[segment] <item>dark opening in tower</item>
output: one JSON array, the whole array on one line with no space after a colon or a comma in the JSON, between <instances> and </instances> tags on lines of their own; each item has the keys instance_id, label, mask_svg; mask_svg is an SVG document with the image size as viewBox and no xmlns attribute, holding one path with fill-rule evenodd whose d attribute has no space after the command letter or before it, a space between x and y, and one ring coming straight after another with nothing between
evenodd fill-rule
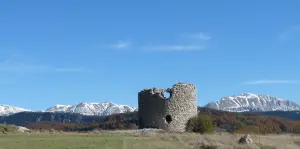
<instances>
[{"instance_id":1,"label":"dark opening in tower","mask_svg":"<svg viewBox=\"0 0 300 149\"><path fill-rule=\"evenodd\" d=\"M166 115L166 119L165 117L167 123L170 124L172 120L172 117L170 115Z\"/></svg>"}]
</instances>

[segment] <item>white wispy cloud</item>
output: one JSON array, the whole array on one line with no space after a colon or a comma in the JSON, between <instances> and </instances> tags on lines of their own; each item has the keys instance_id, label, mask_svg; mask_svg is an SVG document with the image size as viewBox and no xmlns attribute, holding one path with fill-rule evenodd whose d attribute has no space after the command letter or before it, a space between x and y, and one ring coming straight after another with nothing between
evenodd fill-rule
<instances>
[{"instance_id":1,"label":"white wispy cloud","mask_svg":"<svg viewBox=\"0 0 300 149\"><path fill-rule=\"evenodd\" d=\"M187 33L179 34L179 36L184 38L187 39L196 39L194 40L189 40L189 44L162 44L158 45L146 46L141 47L142 50L150 51L167 52L181 52L194 51L198 51L202 50L206 48L205 43L204 41L211 40L212 38L211 36L205 33L199 32L197 33ZM204 42L200 43L199 43L199 40Z\"/></svg>"},{"instance_id":2,"label":"white wispy cloud","mask_svg":"<svg viewBox=\"0 0 300 149\"><path fill-rule=\"evenodd\" d=\"M193 41L191 40L189 40L189 44L182 43L176 44L172 44L174 43L168 44L148 45L144 45L142 44L134 47L140 49L138 50L147 51L168 52L173 52L178 51L176 52L185 51L197 51L202 50L207 47L204 46L204 43L205 45L204 41L211 40L212 38L210 35L202 32L199 32L195 33L187 33L179 34L179 36L183 37L186 39L197 39ZM127 41L119 41L113 44L102 44L101 48L102 47L112 49L118 49L120 50L127 49L133 46L133 45L131 42ZM199 40L203 42L199 44Z\"/></svg>"},{"instance_id":3,"label":"white wispy cloud","mask_svg":"<svg viewBox=\"0 0 300 149\"><path fill-rule=\"evenodd\" d=\"M257 80L253 81L250 81L242 83L244 84L253 85L268 84L296 84L300 83L300 81L294 80Z\"/></svg>"},{"instance_id":4,"label":"white wispy cloud","mask_svg":"<svg viewBox=\"0 0 300 149\"><path fill-rule=\"evenodd\" d=\"M194 51L203 50L204 48L204 46L198 45L159 45L157 46L147 46L142 48L143 50L150 51L160 51L164 52L164 51L166 52L171 51L169 52L174 51Z\"/></svg>"},{"instance_id":5,"label":"white wispy cloud","mask_svg":"<svg viewBox=\"0 0 300 149\"><path fill-rule=\"evenodd\" d=\"M41 65L29 63L17 61L7 61L9 60L0 62L0 72L20 73L43 72L87 72L88 70L81 68L59 68L45 65Z\"/></svg>"},{"instance_id":6,"label":"white wispy cloud","mask_svg":"<svg viewBox=\"0 0 300 149\"><path fill-rule=\"evenodd\" d=\"M296 36L294 35L300 34L300 24L292 26L291 26L286 29L286 30L279 34L279 39L282 40L286 40L292 37L292 36Z\"/></svg>"},{"instance_id":7,"label":"white wispy cloud","mask_svg":"<svg viewBox=\"0 0 300 149\"><path fill-rule=\"evenodd\" d=\"M198 33L185 33L181 35L184 37L195 39L204 41L212 39L212 37L210 35L205 33L200 32Z\"/></svg>"},{"instance_id":8,"label":"white wispy cloud","mask_svg":"<svg viewBox=\"0 0 300 149\"><path fill-rule=\"evenodd\" d=\"M2 61L4 62L0 62L0 71L5 72L27 72L38 71L42 71L46 70L46 67L45 66L33 65L27 64L20 62L6 61Z\"/></svg>"},{"instance_id":9,"label":"white wispy cloud","mask_svg":"<svg viewBox=\"0 0 300 149\"><path fill-rule=\"evenodd\" d=\"M130 47L131 43L128 41L119 41L116 43L107 45L108 48L115 49L125 49Z\"/></svg>"}]
</instances>

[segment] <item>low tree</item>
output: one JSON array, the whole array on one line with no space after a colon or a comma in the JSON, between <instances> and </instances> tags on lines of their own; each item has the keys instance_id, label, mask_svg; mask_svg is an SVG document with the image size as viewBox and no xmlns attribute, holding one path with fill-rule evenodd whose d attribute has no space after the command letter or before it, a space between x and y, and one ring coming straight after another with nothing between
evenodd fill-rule
<instances>
[{"instance_id":1,"label":"low tree","mask_svg":"<svg viewBox=\"0 0 300 149\"><path fill-rule=\"evenodd\" d=\"M189 120L186 125L186 131L191 132L197 132L202 134L205 133L211 133L213 130L213 124L211 116L210 116L206 114L200 114L197 116L193 117L190 119Z\"/></svg>"}]
</instances>

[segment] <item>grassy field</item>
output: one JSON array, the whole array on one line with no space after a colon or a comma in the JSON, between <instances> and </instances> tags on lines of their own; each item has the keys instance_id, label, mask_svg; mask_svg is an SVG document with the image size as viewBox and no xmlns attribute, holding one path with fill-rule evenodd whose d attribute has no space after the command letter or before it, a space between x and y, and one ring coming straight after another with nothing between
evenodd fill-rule
<instances>
[{"instance_id":1,"label":"grassy field","mask_svg":"<svg viewBox=\"0 0 300 149\"><path fill-rule=\"evenodd\" d=\"M0 149L261 149L300 149L300 136L284 135L253 136L254 144L247 146L237 144L237 140L241 137L240 135L220 134L203 135L195 134L180 134L158 133L138 134L140 133L88 133L84 134L74 133L56 133L52 134L48 133L25 133L21 134L6 134L0 135Z\"/></svg>"}]
</instances>

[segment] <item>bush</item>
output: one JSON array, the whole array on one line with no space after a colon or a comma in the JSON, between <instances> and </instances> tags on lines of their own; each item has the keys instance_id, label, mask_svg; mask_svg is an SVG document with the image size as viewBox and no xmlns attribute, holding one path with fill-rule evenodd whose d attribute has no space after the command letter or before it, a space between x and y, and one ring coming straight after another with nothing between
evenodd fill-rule
<instances>
[{"instance_id":1,"label":"bush","mask_svg":"<svg viewBox=\"0 0 300 149\"><path fill-rule=\"evenodd\" d=\"M128 124L127 124L126 128L129 129L138 129L138 126L136 124L132 123Z\"/></svg>"},{"instance_id":2,"label":"bush","mask_svg":"<svg viewBox=\"0 0 300 149\"><path fill-rule=\"evenodd\" d=\"M218 147L214 145L208 145L203 143L198 146L194 148L196 149L218 149Z\"/></svg>"},{"instance_id":3,"label":"bush","mask_svg":"<svg viewBox=\"0 0 300 149\"><path fill-rule=\"evenodd\" d=\"M5 134L11 132L15 132L16 130L16 128L12 126L0 124L0 135L1 133Z\"/></svg>"},{"instance_id":4,"label":"bush","mask_svg":"<svg viewBox=\"0 0 300 149\"><path fill-rule=\"evenodd\" d=\"M197 132L202 134L205 133L211 133L213 130L213 124L211 116L202 114L199 115L194 117L190 118L186 125L186 131L191 132Z\"/></svg>"}]
</instances>

